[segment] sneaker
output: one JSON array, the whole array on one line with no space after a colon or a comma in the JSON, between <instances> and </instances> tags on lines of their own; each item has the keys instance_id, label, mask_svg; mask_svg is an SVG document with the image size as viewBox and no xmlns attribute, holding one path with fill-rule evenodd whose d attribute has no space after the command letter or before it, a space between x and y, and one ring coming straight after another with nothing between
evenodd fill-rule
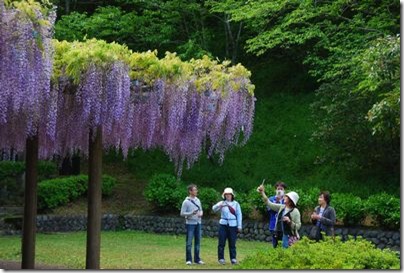
<instances>
[{"instance_id":1,"label":"sneaker","mask_svg":"<svg viewBox=\"0 0 404 273\"><path fill-rule=\"evenodd\" d=\"M201 265L206 264L201 260L197 262L196 263L196 264L200 264Z\"/></svg>"},{"instance_id":2,"label":"sneaker","mask_svg":"<svg viewBox=\"0 0 404 273\"><path fill-rule=\"evenodd\" d=\"M235 264L237 264L237 260L235 259L231 259L231 263L234 265Z\"/></svg>"},{"instance_id":3,"label":"sneaker","mask_svg":"<svg viewBox=\"0 0 404 273\"><path fill-rule=\"evenodd\" d=\"M192 265L192 262L191 261L187 261L186 264L187 265Z\"/></svg>"},{"instance_id":4,"label":"sneaker","mask_svg":"<svg viewBox=\"0 0 404 273\"><path fill-rule=\"evenodd\" d=\"M218 259L218 263L222 265L225 265L225 260L224 259L220 259L219 261Z\"/></svg>"}]
</instances>

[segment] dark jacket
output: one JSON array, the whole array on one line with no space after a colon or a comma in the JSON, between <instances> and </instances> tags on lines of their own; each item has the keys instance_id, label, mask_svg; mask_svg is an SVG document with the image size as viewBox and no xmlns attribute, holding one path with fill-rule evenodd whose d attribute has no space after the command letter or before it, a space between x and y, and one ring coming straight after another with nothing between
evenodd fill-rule
<instances>
[{"instance_id":1,"label":"dark jacket","mask_svg":"<svg viewBox=\"0 0 404 273\"><path fill-rule=\"evenodd\" d=\"M327 234L326 235L330 236L334 235L334 226L336 222L336 214L334 208L328 205L327 205L320 220L319 220L321 224L320 226L321 230L325 232ZM315 208L316 213L319 214L320 210L320 205ZM317 220L313 219L312 222L315 226L317 224Z\"/></svg>"}]
</instances>

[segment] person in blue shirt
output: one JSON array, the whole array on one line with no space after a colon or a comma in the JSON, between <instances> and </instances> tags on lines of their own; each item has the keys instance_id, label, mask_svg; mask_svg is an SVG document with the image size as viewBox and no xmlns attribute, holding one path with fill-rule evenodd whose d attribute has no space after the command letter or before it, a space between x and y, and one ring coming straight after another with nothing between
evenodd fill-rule
<instances>
[{"instance_id":1,"label":"person in blue shirt","mask_svg":"<svg viewBox=\"0 0 404 273\"><path fill-rule=\"evenodd\" d=\"M225 264L224 254L224 250L226 242L226 238L229 242L229 251L231 264L237 264L236 251L236 245L237 233L242 231L242 215L241 208L238 202L234 200L235 195L234 194L232 188L225 188L222 196L224 200L219 202L212 207L213 211L216 212L221 211L221 217L219 221L220 226L219 227L218 255L218 262L223 265Z\"/></svg>"},{"instance_id":2,"label":"person in blue shirt","mask_svg":"<svg viewBox=\"0 0 404 273\"><path fill-rule=\"evenodd\" d=\"M279 235L277 231L276 233L276 220L278 215L278 211L271 210L268 205L267 208L269 216L269 228L270 232L272 235L272 244L275 249L278 245L278 241L283 238L282 237L280 233ZM284 199L283 199L287 186L284 182L280 181L277 181L275 185L275 195L271 196L267 199L273 203L282 204L284 204Z\"/></svg>"}]
</instances>

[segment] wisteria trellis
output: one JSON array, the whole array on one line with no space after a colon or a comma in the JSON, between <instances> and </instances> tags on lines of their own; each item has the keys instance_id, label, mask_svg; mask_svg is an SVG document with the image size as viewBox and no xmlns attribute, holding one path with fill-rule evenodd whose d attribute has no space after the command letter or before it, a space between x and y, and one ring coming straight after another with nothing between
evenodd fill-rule
<instances>
[{"instance_id":1,"label":"wisteria trellis","mask_svg":"<svg viewBox=\"0 0 404 273\"><path fill-rule=\"evenodd\" d=\"M58 97L58 112L55 149L56 153L64 155L80 149L85 155L88 150L88 131L102 125L104 147L121 149L125 157L131 148L153 149L158 148L163 149L175 164L180 175L184 162L189 167L198 159L203 147L207 147L209 156L219 154L219 161L223 161L225 151L234 145L245 143L251 135L254 110L253 86L249 79L250 73L240 65L229 67L228 63L220 64L207 58L183 62L173 54L167 53L165 58L158 59L155 52L132 53L123 46L107 43L93 39L82 43L78 42L71 43L55 41L56 54L55 68L57 72L52 85L53 91ZM115 52L119 58L114 55L103 56L101 52L107 52L109 47L109 52ZM239 141L240 133L244 138ZM82 68L78 72L75 67Z\"/></svg>"}]
</instances>

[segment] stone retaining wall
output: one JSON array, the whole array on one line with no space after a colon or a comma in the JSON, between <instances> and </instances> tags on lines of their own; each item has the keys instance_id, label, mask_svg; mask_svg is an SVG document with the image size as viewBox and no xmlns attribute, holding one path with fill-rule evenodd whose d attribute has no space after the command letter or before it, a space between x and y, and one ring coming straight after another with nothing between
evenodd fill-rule
<instances>
[{"instance_id":1,"label":"stone retaining wall","mask_svg":"<svg viewBox=\"0 0 404 273\"><path fill-rule=\"evenodd\" d=\"M102 217L102 230L138 230L147 232L177 234L185 234L185 228L184 219L180 217L137 216L123 216L107 214ZM356 236L360 236L374 243L380 249L389 248L393 250L400 251L400 231L387 231L371 229L360 227L354 228L336 227L335 234L345 240L351 235L356 238ZM82 231L86 230L87 224L86 216L74 216L69 217L63 216L41 215L37 217L37 226L38 232L59 232ZM250 221L247 220L243 222L243 231L238 237L245 240L271 241L271 237L269 232L267 223ZM202 221L202 235L208 237L218 237L218 220L212 219ZM2 234L21 234L21 224L15 223L11 224L1 223L0 228ZM307 236L312 226L310 225L303 225L299 231L300 236Z\"/></svg>"}]
</instances>

